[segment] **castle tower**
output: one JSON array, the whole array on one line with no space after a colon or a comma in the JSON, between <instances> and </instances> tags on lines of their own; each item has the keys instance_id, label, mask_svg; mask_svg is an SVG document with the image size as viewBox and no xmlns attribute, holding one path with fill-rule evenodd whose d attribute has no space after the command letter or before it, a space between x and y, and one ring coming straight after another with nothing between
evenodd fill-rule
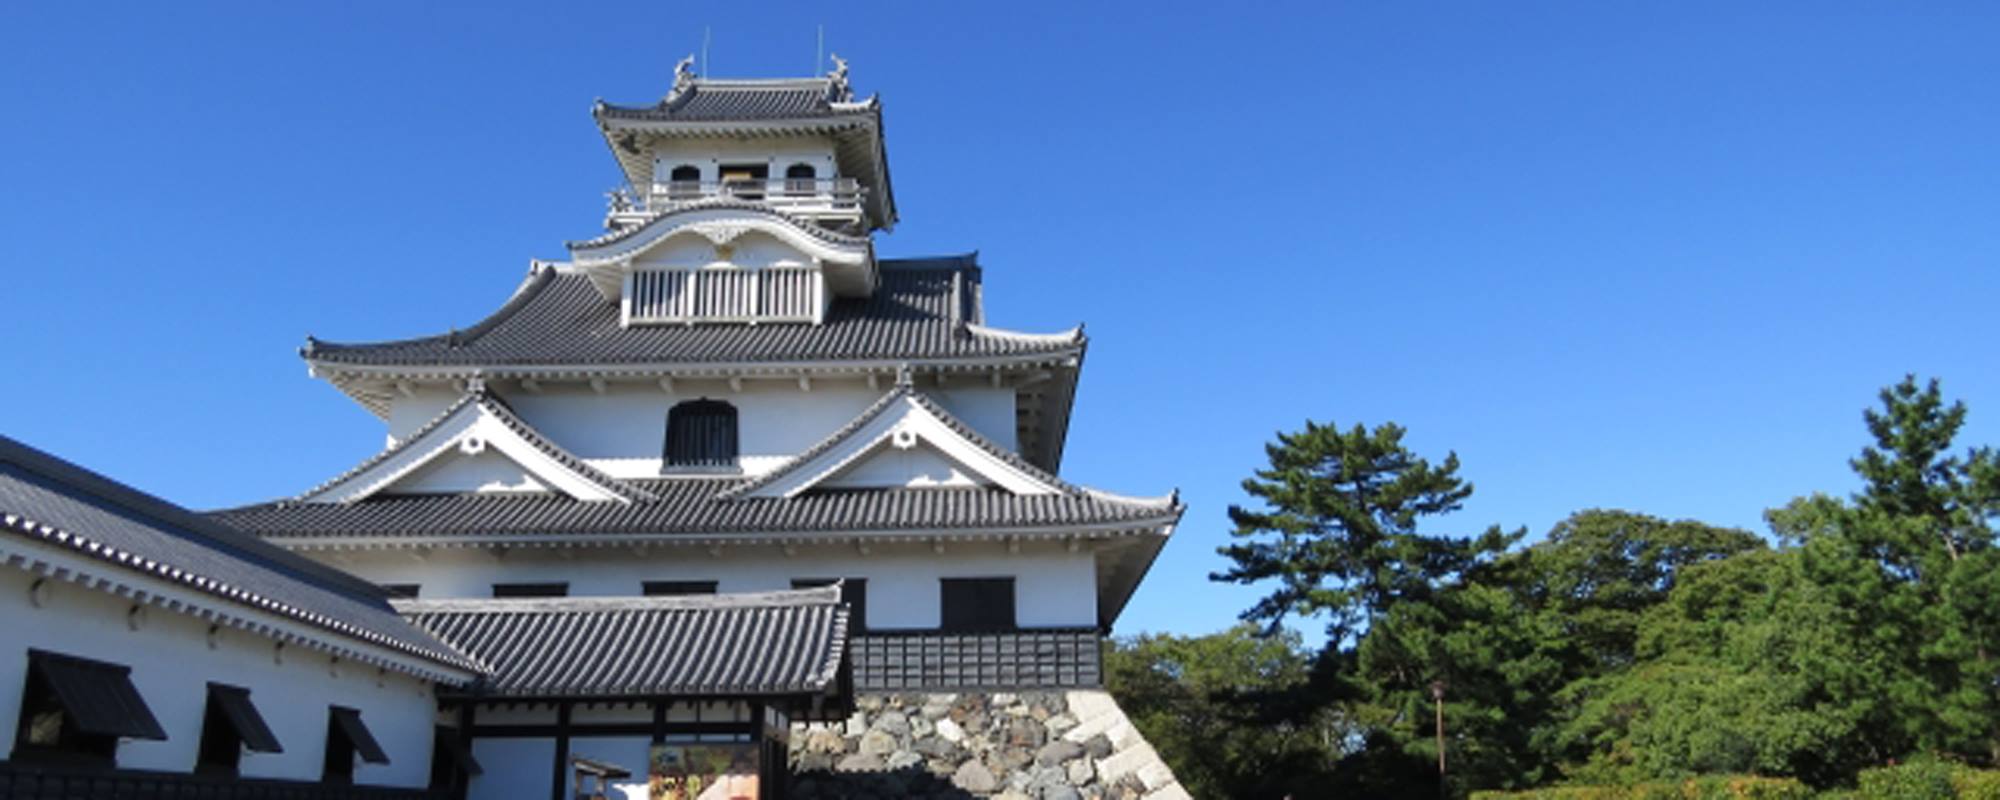
<instances>
[{"instance_id":1,"label":"castle tower","mask_svg":"<svg viewBox=\"0 0 2000 800\"><path fill-rule=\"evenodd\" d=\"M645 106L595 105L592 114L626 182L613 192L604 234L570 243L567 262L535 262L508 302L472 326L418 339L351 344L309 340L301 352L311 371L385 421L389 446L370 459L290 499L218 512L221 521L414 598L404 609L416 622L488 630L453 613L505 615L506 599L566 597L614 618L621 597L715 595L698 603L837 583L847 613L844 667L861 708L847 726L797 728L789 757L810 774L928 775L979 795L1023 788L1037 762L966 742L1012 716L990 703L1032 703L1038 732L997 733L1051 749L1061 781L1105 795L1179 791L1101 690L1101 642L1183 514L1176 496L1130 497L1075 485L1058 476L1086 340L1080 329L1035 334L988 325L983 308L983 272L974 255L881 259L872 236L896 223L879 98L858 98L840 61L827 76L785 80L718 80L696 76L684 61L663 100ZM471 784L472 797L509 797L570 753L643 771L654 747L847 716L810 693L690 697L574 679L567 694L448 701L485 773ZM554 624L480 638L481 652L529 654L551 647L616 649L672 632L628 626L589 640L538 641ZM709 659L780 668L786 653L732 651L726 635ZM838 795L837 781L817 780L800 789ZM942 718L960 733L936 743Z\"/></svg>"}]
</instances>

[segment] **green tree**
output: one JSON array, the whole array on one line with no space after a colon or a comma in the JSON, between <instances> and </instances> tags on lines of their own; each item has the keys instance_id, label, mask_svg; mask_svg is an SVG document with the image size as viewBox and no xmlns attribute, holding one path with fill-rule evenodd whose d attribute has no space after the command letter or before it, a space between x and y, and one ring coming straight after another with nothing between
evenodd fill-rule
<instances>
[{"instance_id":1,"label":"green tree","mask_svg":"<svg viewBox=\"0 0 2000 800\"><path fill-rule=\"evenodd\" d=\"M1245 584L1275 583L1277 588L1241 616L1275 630L1288 616L1326 616L1330 647L1348 646L1373 620L1399 602L1427 599L1441 585L1505 549L1517 537L1493 528L1473 538L1419 533L1420 520L1457 510L1474 489L1457 476L1458 458L1451 453L1436 467L1403 446L1404 429L1390 422L1369 430L1358 424L1350 430L1309 422L1302 432L1278 434L1277 442L1265 446L1269 464L1241 484L1245 492L1264 503L1262 510L1233 505L1228 510L1237 541L1218 550L1234 564L1210 579Z\"/></svg>"},{"instance_id":2,"label":"green tree","mask_svg":"<svg viewBox=\"0 0 2000 800\"><path fill-rule=\"evenodd\" d=\"M1256 626L1245 624L1220 633L1192 637L1149 635L1115 641L1106 658L1106 685L1140 731L1174 769L1177 778L1195 797L1256 798L1319 796L1340 753L1344 733L1330 712L1286 713L1275 719L1265 713L1308 684L1312 660L1296 633L1264 635Z\"/></svg>"},{"instance_id":3,"label":"green tree","mask_svg":"<svg viewBox=\"0 0 2000 800\"><path fill-rule=\"evenodd\" d=\"M1849 635L1860 646L1897 656L1897 667L1876 690L1893 701L1894 716L1881 722L1919 750L1992 764L2000 761L2000 703L1995 696L1996 658L2000 644L2000 552L1996 552L1993 521L2000 508L2000 460L1990 448L1972 448L1957 456L1948 453L1968 413L1961 402L1946 403L1937 382L1908 378L1880 393L1881 407L1863 413L1873 444L1851 463L1865 486L1846 503L1823 496L1805 497L1769 514L1773 528L1800 547L1805 575L1834 602L1852 612Z\"/></svg>"},{"instance_id":4,"label":"green tree","mask_svg":"<svg viewBox=\"0 0 2000 800\"><path fill-rule=\"evenodd\" d=\"M1276 586L1242 617L1275 632L1290 617L1325 618L1328 643L1316 659L1309 707L1327 709L1351 725L1350 741L1365 744L1352 750L1342 769L1351 790L1436 779L1436 747L1430 686L1436 682L1467 687L1453 690L1446 727L1503 717L1490 697L1469 687L1503 687L1488 678L1497 650L1512 652L1532 637L1507 624L1507 599L1463 588L1464 577L1494 559L1522 534L1491 528L1472 538L1420 532L1421 521L1458 510L1474 488L1457 475L1459 463L1454 453L1435 466L1403 445L1404 429L1394 424L1346 429L1309 422L1301 432L1280 434L1266 449L1269 465L1242 484L1245 491L1262 502L1262 508L1229 507L1236 541L1219 549L1233 567L1211 576L1213 580ZM1452 738L1468 759L1485 746L1477 735Z\"/></svg>"},{"instance_id":5,"label":"green tree","mask_svg":"<svg viewBox=\"0 0 2000 800\"><path fill-rule=\"evenodd\" d=\"M1759 549L1685 567L1667 599L1642 614L1632 667L1574 681L1557 698L1571 712L1558 733L1568 757L1585 756L1571 774L1590 783L1682 778L1707 773L1748 773L1798 777L1820 786L1850 781L1857 770L1904 752L1896 733L1881 724L1892 706L1877 689L1894 672L1895 664L1850 639L1849 612L1802 575L1800 553Z\"/></svg>"}]
</instances>

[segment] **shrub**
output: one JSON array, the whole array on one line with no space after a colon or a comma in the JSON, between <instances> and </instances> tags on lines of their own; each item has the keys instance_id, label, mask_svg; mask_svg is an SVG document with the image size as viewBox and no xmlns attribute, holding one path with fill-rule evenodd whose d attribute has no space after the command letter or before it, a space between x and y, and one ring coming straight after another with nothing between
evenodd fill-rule
<instances>
[{"instance_id":1,"label":"shrub","mask_svg":"<svg viewBox=\"0 0 2000 800\"><path fill-rule=\"evenodd\" d=\"M1959 800L2000 800L2000 771L1975 770L1968 768L1962 768L1952 771L1951 784Z\"/></svg>"},{"instance_id":2,"label":"shrub","mask_svg":"<svg viewBox=\"0 0 2000 800\"><path fill-rule=\"evenodd\" d=\"M1861 771L1859 778L1859 794L1872 800L1951 800L1958 795L1953 784L1954 766L1947 763L1927 760Z\"/></svg>"},{"instance_id":3,"label":"shrub","mask_svg":"<svg viewBox=\"0 0 2000 800\"><path fill-rule=\"evenodd\" d=\"M1559 786L1513 792L1474 792L1470 800L1811 800L1813 792L1797 780L1786 778L1770 778L1750 776L1708 776L1677 782L1653 782L1616 786Z\"/></svg>"}]
</instances>

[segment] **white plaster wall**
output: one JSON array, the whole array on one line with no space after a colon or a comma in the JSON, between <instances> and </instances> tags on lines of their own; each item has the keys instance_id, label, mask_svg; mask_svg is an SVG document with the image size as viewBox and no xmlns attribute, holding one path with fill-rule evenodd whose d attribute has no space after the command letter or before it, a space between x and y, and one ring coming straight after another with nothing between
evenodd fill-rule
<instances>
[{"instance_id":1,"label":"white plaster wall","mask_svg":"<svg viewBox=\"0 0 2000 800\"><path fill-rule=\"evenodd\" d=\"M132 681L170 737L164 741L125 741L115 754L120 768L189 772L196 761L209 681L244 687L285 751L277 754L244 753L239 767L243 776L316 782L320 780L329 705L354 707L392 760L385 766L356 761L355 783L420 788L428 783L436 704L429 683L397 673L380 674L376 668L348 662L335 675L327 655L301 645L287 646L282 664L273 660L273 639L225 627L214 650L207 647L207 622L157 606L147 608L145 624L135 631L126 624L130 600L71 583L52 581L49 603L36 609L28 600L33 574L11 567L0 567L0 631L6 632L0 650L0 754L12 752L27 666L26 650L35 648L130 666Z\"/></svg>"},{"instance_id":2,"label":"white plaster wall","mask_svg":"<svg viewBox=\"0 0 2000 800\"><path fill-rule=\"evenodd\" d=\"M703 235L692 230L685 230L661 241L634 258L635 268L642 269L650 267L693 268L728 265L740 268L794 267L809 266L813 260L811 256L763 231L748 231L728 242L729 258L722 258L719 247Z\"/></svg>"},{"instance_id":3,"label":"white plaster wall","mask_svg":"<svg viewBox=\"0 0 2000 800\"><path fill-rule=\"evenodd\" d=\"M782 139L759 138L753 141L710 140L706 141L677 141L655 149L655 181L662 184L668 183L673 168L685 164L699 167L702 181L711 182L718 180L720 164L763 163L769 165L768 173L771 178L782 178L787 167L794 163L803 162L813 164L818 178L835 177L837 169L831 139L806 137L789 137Z\"/></svg>"},{"instance_id":4,"label":"white plaster wall","mask_svg":"<svg viewBox=\"0 0 2000 800\"><path fill-rule=\"evenodd\" d=\"M510 406L542 434L595 467L617 477L657 477L661 472L661 454L668 410L678 402L705 397L727 401L738 408L740 453L745 474L758 474L774 468L839 429L879 399L888 388L870 389L863 380L814 380L809 391L801 390L795 378L771 380L748 378L738 393L725 381L676 380L672 395L652 381L609 384L601 395L582 383L542 383L540 393L524 392L507 383L497 388ZM971 386L929 391L942 406L1002 448L1017 450L1015 396L1012 389ZM392 443L432 420L459 395L434 385L395 400L389 419L389 436Z\"/></svg>"},{"instance_id":5,"label":"white plaster wall","mask_svg":"<svg viewBox=\"0 0 2000 800\"><path fill-rule=\"evenodd\" d=\"M571 559L534 551L514 551L499 559L476 551L437 550L421 561L393 552L352 552L330 563L378 583L420 583L422 598L489 597L493 583L567 581L573 596L636 596L646 580L715 580L721 593L790 589L792 579L867 578L867 613L872 629L934 628L940 624L940 579L951 577L1015 577L1018 623L1030 627L1093 626L1097 621L1095 560L1088 548L1072 553L1059 544L1029 542L1012 554L1001 543L949 544L941 555L926 545L878 545L865 557L850 545L801 547L789 558L777 547L729 547L716 557L699 547L652 547L643 556L625 548L570 549Z\"/></svg>"},{"instance_id":6,"label":"white plaster wall","mask_svg":"<svg viewBox=\"0 0 2000 800\"><path fill-rule=\"evenodd\" d=\"M486 450L470 456L457 452L447 453L403 478L396 485L396 491L404 493L453 493L473 491L504 492L530 492L549 491L549 487L505 455L491 450Z\"/></svg>"},{"instance_id":7,"label":"white plaster wall","mask_svg":"<svg viewBox=\"0 0 2000 800\"><path fill-rule=\"evenodd\" d=\"M820 485L834 488L849 487L912 487L973 486L988 483L984 479L961 468L959 464L927 444L909 450L885 447L865 457L842 472L826 479Z\"/></svg>"}]
</instances>

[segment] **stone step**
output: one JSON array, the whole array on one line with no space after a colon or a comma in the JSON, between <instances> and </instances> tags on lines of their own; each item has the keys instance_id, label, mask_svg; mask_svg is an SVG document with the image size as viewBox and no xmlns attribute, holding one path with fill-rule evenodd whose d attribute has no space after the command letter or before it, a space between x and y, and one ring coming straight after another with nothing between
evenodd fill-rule
<instances>
[{"instance_id":1,"label":"stone step","mask_svg":"<svg viewBox=\"0 0 2000 800\"><path fill-rule=\"evenodd\" d=\"M1176 781L1167 784L1144 795L1142 800L1192 800L1191 795Z\"/></svg>"},{"instance_id":2,"label":"stone step","mask_svg":"<svg viewBox=\"0 0 2000 800\"><path fill-rule=\"evenodd\" d=\"M1115 753L1146 744L1141 733L1129 721L1121 717L1117 722L1105 732L1112 742Z\"/></svg>"},{"instance_id":3,"label":"stone step","mask_svg":"<svg viewBox=\"0 0 2000 800\"><path fill-rule=\"evenodd\" d=\"M1122 749L1110 756L1097 762L1097 769L1100 780L1107 784L1114 783L1127 774L1140 773L1142 782L1146 777L1142 770L1152 766L1164 766L1156 751L1147 743L1140 741L1134 746Z\"/></svg>"},{"instance_id":4,"label":"stone step","mask_svg":"<svg viewBox=\"0 0 2000 800\"><path fill-rule=\"evenodd\" d=\"M1113 713L1099 715L1088 718L1078 717L1081 721L1079 725L1064 733L1063 738L1074 742L1083 743L1100 734L1107 734L1114 726L1127 721L1122 714Z\"/></svg>"},{"instance_id":5,"label":"stone step","mask_svg":"<svg viewBox=\"0 0 2000 800\"><path fill-rule=\"evenodd\" d=\"M1108 692L1102 691L1072 691L1067 693L1067 697L1070 713L1083 723L1097 717L1114 715L1122 718L1124 715Z\"/></svg>"}]
</instances>

